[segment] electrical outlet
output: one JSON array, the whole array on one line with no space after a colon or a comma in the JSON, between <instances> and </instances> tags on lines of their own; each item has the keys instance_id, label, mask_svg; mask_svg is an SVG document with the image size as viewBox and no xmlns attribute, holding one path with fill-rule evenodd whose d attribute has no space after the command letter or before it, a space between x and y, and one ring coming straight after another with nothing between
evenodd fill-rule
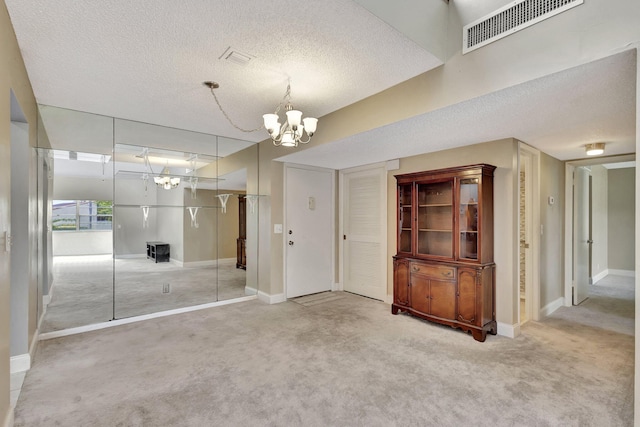
<instances>
[{"instance_id":1,"label":"electrical outlet","mask_svg":"<svg viewBox=\"0 0 640 427\"><path fill-rule=\"evenodd\" d=\"M164 283L163 285L162 292L163 294L167 294L170 293L170 284L168 283Z\"/></svg>"}]
</instances>

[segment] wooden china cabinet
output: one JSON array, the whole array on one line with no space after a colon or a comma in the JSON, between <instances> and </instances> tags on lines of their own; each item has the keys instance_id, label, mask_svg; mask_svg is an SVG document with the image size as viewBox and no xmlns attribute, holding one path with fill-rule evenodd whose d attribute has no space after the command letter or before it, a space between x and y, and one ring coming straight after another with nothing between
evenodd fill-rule
<instances>
[{"instance_id":1,"label":"wooden china cabinet","mask_svg":"<svg viewBox=\"0 0 640 427\"><path fill-rule=\"evenodd\" d=\"M397 175L397 212L398 218L397 241L397 254L394 258L394 300L392 306L392 314L403 311L427 320L451 326L471 333L476 340L485 341L487 332L497 334L495 316L495 265L493 261L493 179L494 165L479 164L401 175Z\"/></svg>"}]
</instances>

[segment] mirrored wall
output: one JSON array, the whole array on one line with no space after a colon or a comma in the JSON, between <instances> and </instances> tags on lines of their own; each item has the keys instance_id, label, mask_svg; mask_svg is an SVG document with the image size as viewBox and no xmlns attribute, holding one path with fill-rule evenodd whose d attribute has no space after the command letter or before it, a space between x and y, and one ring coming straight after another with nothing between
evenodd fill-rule
<instances>
[{"instance_id":1,"label":"mirrored wall","mask_svg":"<svg viewBox=\"0 0 640 427\"><path fill-rule=\"evenodd\" d=\"M51 260L52 283L43 292L48 303L41 331L45 333L130 317L242 298L256 294L259 288L258 279L257 239L260 196L258 178L258 145L249 142L50 107L40 106L40 113L47 138L40 138L41 192L44 207L40 217L51 245L44 256Z\"/></svg>"}]
</instances>

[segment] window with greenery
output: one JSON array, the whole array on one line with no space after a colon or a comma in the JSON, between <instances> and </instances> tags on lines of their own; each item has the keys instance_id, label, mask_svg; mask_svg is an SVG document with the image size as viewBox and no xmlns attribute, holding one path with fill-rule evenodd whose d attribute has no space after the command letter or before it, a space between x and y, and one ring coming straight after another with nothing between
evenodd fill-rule
<instances>
[{"instance_id":1,"label":"window with greenery","mask_svg":"<svg viewBox=\"0 0 640 427\"><path fill-rule=\"evenodd\" d=\"M112 201L97 200L54 200L52 208L52 231L112 230L112 222L113 210Z\"/></svg>"}]
</instances>

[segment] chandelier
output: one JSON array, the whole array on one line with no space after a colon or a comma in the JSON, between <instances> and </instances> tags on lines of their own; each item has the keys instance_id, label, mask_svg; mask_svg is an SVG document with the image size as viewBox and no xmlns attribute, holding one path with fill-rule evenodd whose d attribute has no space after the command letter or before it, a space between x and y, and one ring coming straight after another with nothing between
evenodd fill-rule
<instances>
[{"instance_id":1,"label":"chandelier","mask_svg":"<svg viewBox=\"0 0 640 427\"><path fill-rule=\"evenodd\" d=\"M263 114L264 126L272 140L274 146L296 147L300 143L304 144L308 143L316 130L318 119L310 117L302 118L302 112L298 110L294 110L291 101L291 93L290 84L288 84L286 92L281 103L280 103L273 114ZM284 102L287 102L284 106L287 121L284 126L280 123L278 113L281 107ZM303 139L305 132L307 135L307 140Z\"/></svg>"},{"instance_id":2,"label":"chandelier","mask_svg":"<svg viewBox=\"0 0 640 427\"><path fill-rule=\"evenodd\" d=\"M178 187L180 183L180 177L171 177L169 167L165 166L160 175L153 178L156 185L166 190L172 189Z\"/></svg>"},{"instance_id":3,"label":"chandelier","mask_svg":"<svg viewBox=\"0 0 640 427\"><path fill-rule=\"evenodd\" d=\"M225 112L216 96L214 89L219 88L219 84L212 81L206 81L202 83L209 88L220 110L231 125L242 132L253 132L265 128L269 134L275 146L296 147L300 144L304 144L308 143L315 132L317 127L318 118L308 117L302 118L302 112L298 110L294 110L291 101L291 93L290 82L287 86L287 89L282 101L278 105L274 113L263 115L263 127L252 129L244 129L236 125ZM286 121L284 125L281 124L278 114L283 105L286 116Z\"/></svg>"}]
</instances>

